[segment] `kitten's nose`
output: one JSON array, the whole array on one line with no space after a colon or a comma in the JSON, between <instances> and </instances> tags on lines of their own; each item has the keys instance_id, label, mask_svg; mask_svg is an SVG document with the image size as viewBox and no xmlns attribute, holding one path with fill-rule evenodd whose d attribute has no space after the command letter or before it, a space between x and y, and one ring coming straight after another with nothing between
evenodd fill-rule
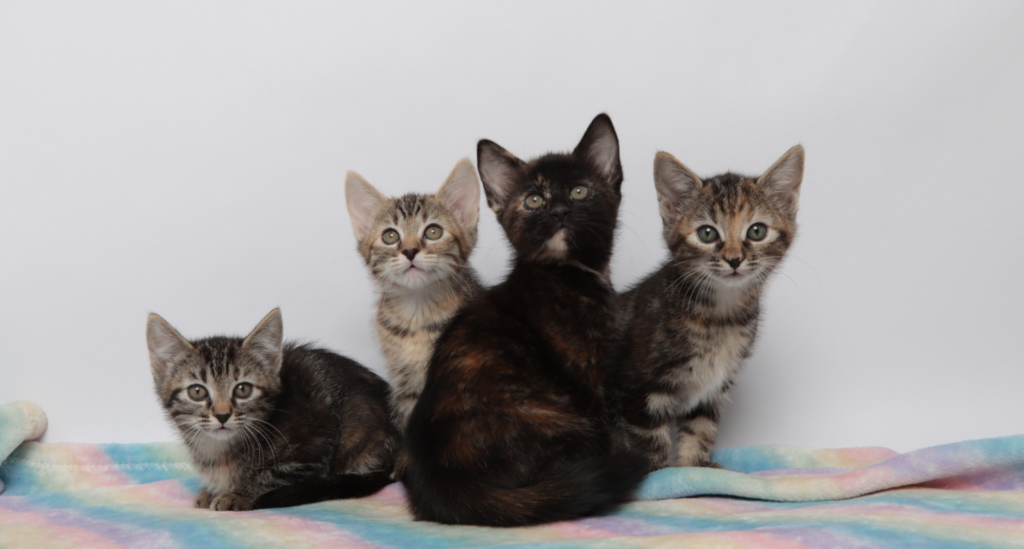
<instances>
[{"instance_id":1,"label":"kitten's nose","mask_svg":"<svg viewBox=\"0 0 1024 549\"><path fill-rule=\"evenodd\" d=\"M567 205L563 203L557 203L552 206L550 210L550 214L554 219L560 223L563 223L568 216L570 211Z\"/></svg>"},{"instance_id":2,"label":"kitten's nose","mask_svg":"<svg viewBox=\"0 0 1024 549\"><path fill-rule=\"evenodd\" d=\"M743 257L732 257L730 258L724 258L729 265L735 270L739 268L743 261Z\"/></svg>"},{"instance_id":3,"label":"kitten's nose","mask_svg":"<svg viewBox=\"0 0 1024 549\"><path fill-rule=\"evenodd\" d=\"M214 414L214 415L222 425L226 424L226 423L229 419L231 415L231 412L229 412L225 414Z\"/></svg>"},{"instance_id":4,"label":"kitten's nose","mask_svg":"<svg viewBox=\"0 0 1024 549\"><path fill-rule=\"evenodd\" d=\"M402 251L403 255L405 255L411 262L420 250L417 248L407 248Z\"/></svg>"}]
</instances>

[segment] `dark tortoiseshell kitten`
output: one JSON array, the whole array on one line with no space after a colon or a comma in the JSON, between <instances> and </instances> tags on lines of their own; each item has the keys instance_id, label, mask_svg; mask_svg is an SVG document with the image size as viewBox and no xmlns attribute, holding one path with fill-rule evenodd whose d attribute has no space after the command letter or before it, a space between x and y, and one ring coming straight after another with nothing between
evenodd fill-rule
<instances>
[{"instance_id":1,"label":"dark tortoiseshell kitten","mask_svg":"<svg viewBox=\"0 0 1024 549\"><path fill-rule=\"evenodd\" d=\"M416 518L447 523L511 526L569 519L605 511L629 498L646 471L642 456L612 452L612 428L603 392L606 355L616 346L616 296L608 278L622 179L617 137L608 116L597 116L572 154L547 154L525 163L488 139L478 143L478 164L488 200L514 249L515 260L507 279L468 304L438 339L423 392L409 419L405 450L408 464L402 476Z\"/></svg>"},{"instance_id":2,"label":"dark tortoiseshell kitten","mask_svg":"<svg viewBox=\"0 0 1024 549\"><path fill-rule=\"evenodd\" d=\"M196 497L194 506L221 511L280 507L369 495L389 484L399 437L388 413L388 386L384 380L355 362L332 352L303 345L281 343L283 330L280 312L275 309L245 338L213 337L189 342L157 314L148 316L147 339L156 392L172 423L180 430L204 485Z\"/></svg>"},{"instance_id":3,"label":"dark tortoiseshell kitten","mask_svg":"<svg viewBox=\"0 0 1024 549\"><path fill-rule=\"evenodd\" d=\"M730 173L702 180L667 152L656 154L654 173L663 225L663 233L672 257L659 269L622 295L622 322L625 329L624 356L613 387L622 392L622 426L632 448L648 456L651 471L669 466L715 466L710 457L715 442L721 405L743 362L749 355L756 335L760 313L759 301L766 280L781 262L794 237L804 161L803 147L793 147L761 177L746 177ZM673 456L673 435L678 435Z\"/></svg>"}]
</instances>

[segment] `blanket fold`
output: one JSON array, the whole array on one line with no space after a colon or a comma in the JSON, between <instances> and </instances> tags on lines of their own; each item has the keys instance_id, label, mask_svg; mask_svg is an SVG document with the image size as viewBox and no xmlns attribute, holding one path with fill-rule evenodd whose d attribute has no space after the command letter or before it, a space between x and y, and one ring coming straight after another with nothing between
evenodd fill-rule
<instances>
[{"instance_id":1,"label":"blanket fold","mask_svg":"<svg viewBox=\"0 0 1024 549\"><path fill-rule=\"evenodd\" d=\"M42 436L47 426L46 415L38 405L27 401L18 401L0 405L0 462L4 461L17 447L27 440L33 440ZM0 478L0 493L4 492L5 488L4 482Z\"/></svg>"}]
</instances>

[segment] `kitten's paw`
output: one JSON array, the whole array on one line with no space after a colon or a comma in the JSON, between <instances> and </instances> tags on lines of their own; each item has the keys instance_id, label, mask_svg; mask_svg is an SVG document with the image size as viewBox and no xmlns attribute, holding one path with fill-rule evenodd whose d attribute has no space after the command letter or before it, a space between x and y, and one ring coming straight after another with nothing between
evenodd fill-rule
<instances>
[{"instance_id":1,"label":"kitten's paw","mask_svg":"<svg viewBox=\"0 0 1024 549\"><path fill-rule=\"evenodd\" d=\"M210 508L216 511L245 511L253 509L253 499L233 492L226 492L214 497L210 504Z\"/></svg>"},{"instance_id":2,"label":"kitten's paw","mask_svg":"<svg viewBox=\"0 0 1024 549\"><path fill-rule=\"evenodd\" d=\"M194 502L194 507L202 509L209 509L212 499L213 499L206 488L202 488L195 497Z\"/></svg>"},{"instance_id":3,"label":"kitten's paw","mask_svg":"<svg viewBox=\"0 0 1024 549\"><path fill-rule=\"evenodd\" d=\"M719 469L726 470L723 466L709 459L705 460L702 460L695 465L701 467Z\"/></svg>"}]
</instances>

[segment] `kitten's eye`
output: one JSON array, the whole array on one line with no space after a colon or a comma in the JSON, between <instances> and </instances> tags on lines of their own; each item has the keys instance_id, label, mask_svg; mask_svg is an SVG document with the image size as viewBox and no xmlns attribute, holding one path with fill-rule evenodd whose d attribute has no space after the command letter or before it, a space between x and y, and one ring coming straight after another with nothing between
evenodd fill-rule
<instances>
[{"instance_id":1,"label":"kitten's eye","mask_svg":"<svg viewBox=\"0 0 1024 549\"><path fill-rule=\"evenodd\" d=\"M747 238L752 241L761 241L766 237L767 233L767 228L765 224L761 223L756 223L749 228L747 234Z\"/></svg>"},{"instance_id":2,"label":"kitten's eye","mask_svg":"<svg viewBox=\"0 0 1024 549\"><path fill-rule=\"evenodd\" d=\"M710 243L714 242L718 239L719 235L718 231L714 228L706 225L698 228L697 233L699 240L705 243Z\"/></svg>"},{"instance_id":3,"label":"kitten's eye","mask_svg":"<svg viewBox=\"0 0 1024 549\"><path fill-rule=\"evenodd\" d=\"M382 239L385 244L390 245L398 242L399 238L398 232L392 229L388 229L382 234Z\"/></svg>"},{"instance_id":4,"label":"kitten's eye","mask_svg":"<svg viewBox=\"0 0 1024 549\"><path fill-rule=\"evenodd\" d=\"M580 185L582 186L575 186L570 193L570 197L577 200L581 200L586 198L589 194L589 190L587 187Z\"/></svg>"},{"instance_id":5,"label":"kitten's eye","mask_svg":"<svg viewBox=\"0 0 1024 549\"><path fill-rule=\"evenodd\" d=\"M425 238L432 240L438 240L443 234L443 230L439 225L433 224L427 227L424 233Z\"/></svg>"},{"instance_id":6,"label":"kitten's eye","mask_svg":"<svg viewBox=\"0 0 1024 549\"><path fill-rule=\"evenodd\" d=\"M188 395L191 399L195 401L199 401L203 400L207 397L208 393L207 389L201 385L193 385L187 388Z\"/></svg>"},{"instance_id":7,"label":"kitten's eye","mask_svg":"<svg viewBox=\"0 0 1024 549\"><path fill-rule=\"evenodd\" d=\"M544 204L544 198L539 195L529 195L526 199L524 204L526 208L532 210L536 209L540 207Z\"/></svg>"},{"instance_id":8,"label":"kitten's eye","mask_svg":"<svg viewBox=\"0 0 1024 549\"><path fill-rule=\"evenodd\" d=\"M237 398L248 398L252 393L253 388L252 384L248 383L240 383L235 387L234 392L234 396Z\"/></svg>"}]
</instances>

